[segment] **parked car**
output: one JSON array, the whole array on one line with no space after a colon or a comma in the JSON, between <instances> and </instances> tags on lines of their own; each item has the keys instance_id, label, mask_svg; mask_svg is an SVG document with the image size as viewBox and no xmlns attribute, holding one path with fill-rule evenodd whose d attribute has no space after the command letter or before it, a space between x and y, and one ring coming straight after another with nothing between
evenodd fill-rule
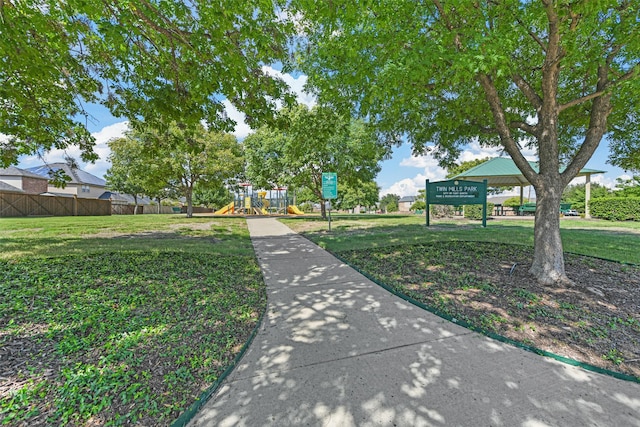
<instances>
[{"instance_id":1,"label":"parked car","mask_svg":"<svg viewBox=\"0 0 640 427\"><path fill-rule=\"evenodd\" d=\"M570 210L565 211L564 215L567 216L577 216L579 215L577 211L573 209L568 209Z\"/></svg>"}]
</instances>

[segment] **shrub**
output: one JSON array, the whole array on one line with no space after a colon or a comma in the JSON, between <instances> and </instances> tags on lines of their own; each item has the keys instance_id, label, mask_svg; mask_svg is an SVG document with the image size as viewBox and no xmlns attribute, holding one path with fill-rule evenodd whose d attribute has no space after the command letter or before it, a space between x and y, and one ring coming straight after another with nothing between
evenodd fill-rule
<instances>
[{"instance_id":1,"label":"shrub","mask_svg":"<svg viewBox=\"0 0 640 427\"><path fill-rule=\"evenodd\" d=\"M440 218L453 217L455 212L454 206L446 205L430 205L430 215L435 218Z\"/></svg>"},{"instance_id":2,"label":"shrub","mask_svg":"<svg viewBox=\"0 0 640 427\"><path fill-rule=\"evenodd\" d=\"M508 207L518 207L521 205L520 198L519 196L515 196L505 200L502 204L503 206ZM528 203L531 201L527 198L523 198L523 203Z\"/></svg>"},{"instance_id":3,"label":"shrub","mask_svg":"<svg viewBox=\"0 0 640 427\"><path fill-rule=\"evenodd\" d=\"M464 217L470 219L482 220L482 205L464 205ZM493 211L494 205L493 203L487 203L487 216Z\"/></svg>"},{"instance_id":4,"label":"shrub","mask_svg":"<svg viewBox=\"0 0 640 427\"><path fill-rule=\"evenodd\" d=\"M611 198L602 198L591 200L589 201L590 212L593 217L609 220L616 220L620 221L629 220L640 221L640 197L628 197L624 198L618 197L613 197Z\"/></svg>"}]
</instances>

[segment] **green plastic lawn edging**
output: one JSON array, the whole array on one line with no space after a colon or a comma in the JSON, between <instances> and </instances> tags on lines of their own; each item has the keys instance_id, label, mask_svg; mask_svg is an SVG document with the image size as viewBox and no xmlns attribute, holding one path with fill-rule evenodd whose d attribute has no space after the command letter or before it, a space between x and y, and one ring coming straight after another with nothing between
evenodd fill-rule
<instances>
[{"instance_id":1,"label":"green plastic lawn edging","mask_svg":"<svg viewBox=\"0 0 640 427\"><path fill-rule=\"evenodd\" d=\"M198 412L216 392L222 383L231 373L242 358L257 334L262 323L265 314L267 310L266 306L258 321L250 335L248 340L243 346L232 362L214 383L197 398L195 402L172 423L170 427L185 427L193 418Z\"/></svg>"},{"instance_id":2,"label":"green plastic lawn edging","mask_svg":"<svg viewBox=\"0 0 640 427\"><path fill-rule=\"evenodd\" d=\"M490 338L542 356L548 357L566 364L580 367L586 370L613 377L617 379L638 383L640 383L640 378L602 368L549 352L506 337L473 325L465 321L457 319L433 307L427 305L413 298L378 280L333 252L329 251L334 256L382 288L404 300L439 317L468 329L482 334Z\"/></svg>"}]
</instances>

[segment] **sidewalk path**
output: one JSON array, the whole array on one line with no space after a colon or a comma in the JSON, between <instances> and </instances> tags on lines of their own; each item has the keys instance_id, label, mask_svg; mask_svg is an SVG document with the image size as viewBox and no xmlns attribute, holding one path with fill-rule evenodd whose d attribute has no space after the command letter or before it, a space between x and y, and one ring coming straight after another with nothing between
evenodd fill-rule
<instances>
[{"instance_id":1,"label":"sidewalk path","mask_svg":"<svg viewBox=\"0 0 640 427\"><path fill-rule=\"evenodd\" d=\"M500 343L441 319L392 295L273 218L248 219L252 241L267 285L268 309L260 331L242 360L216 393L191 422L191 426L508 426L612 426L640 426L640 385L589 372Z\"/></svg>"}]
</instances>

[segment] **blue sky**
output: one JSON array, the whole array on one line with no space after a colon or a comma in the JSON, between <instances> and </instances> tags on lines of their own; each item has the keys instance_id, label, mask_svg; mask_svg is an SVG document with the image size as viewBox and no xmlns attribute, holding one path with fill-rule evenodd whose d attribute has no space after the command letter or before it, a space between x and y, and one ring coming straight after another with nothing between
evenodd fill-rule
<instances>
[{"instance_id":1,"label":"blue sky","mask_svg":"<svg viewBox=\"0 0 640 427\"><path fill-rule=\"evenodd\" d=\"M381 194L393 193L400 196L415 195L419 189L424 187L425 178L434 181L445 179L446 171L437 166L437 162L430 156L412 157L410 144L403 144L402 146L394 148L392 158L383 162L381 171L376 180L381 188ZM127 128L126 120L112 116L107 109L99 105L89 105L87 109L93 117L88 123L88 127L96 139L96 151L101 158L94 164L81 164L82 169L102 178L110 165L107 159L109 154L108 141L123 135ZM592 176L592 182L598 182L612 188L616 185L616 178L630 175L606 163L609 154L608 141L604 140L592 158L587 164L588 168L607 171L605 174ZM268 72L278 76L288 83L294 92L298 94L298 101L311 107L315 102L314 96L304 93L303 89L307 76L284 74L272 67L264 67ZM480 147L478 144L471 144L461 155L460 160L464 161L487 157L494 157L500 155L499 150ZM234 133L241 139L250 133L251 129L245 124L243 116L225 99L224 103L228 113L238 124ZM80 160L79 150L74 146L64 151L55 149L44 156L46 161L50 163L64 160L65 153ZM42 159L36 156L23 156L18 167L26 168L42 164ZM536 160L534 152L525 152L525 156L531 160ZM584 178L577 178L574 182L584 182Z\"/></svg>"}]
</instances>

